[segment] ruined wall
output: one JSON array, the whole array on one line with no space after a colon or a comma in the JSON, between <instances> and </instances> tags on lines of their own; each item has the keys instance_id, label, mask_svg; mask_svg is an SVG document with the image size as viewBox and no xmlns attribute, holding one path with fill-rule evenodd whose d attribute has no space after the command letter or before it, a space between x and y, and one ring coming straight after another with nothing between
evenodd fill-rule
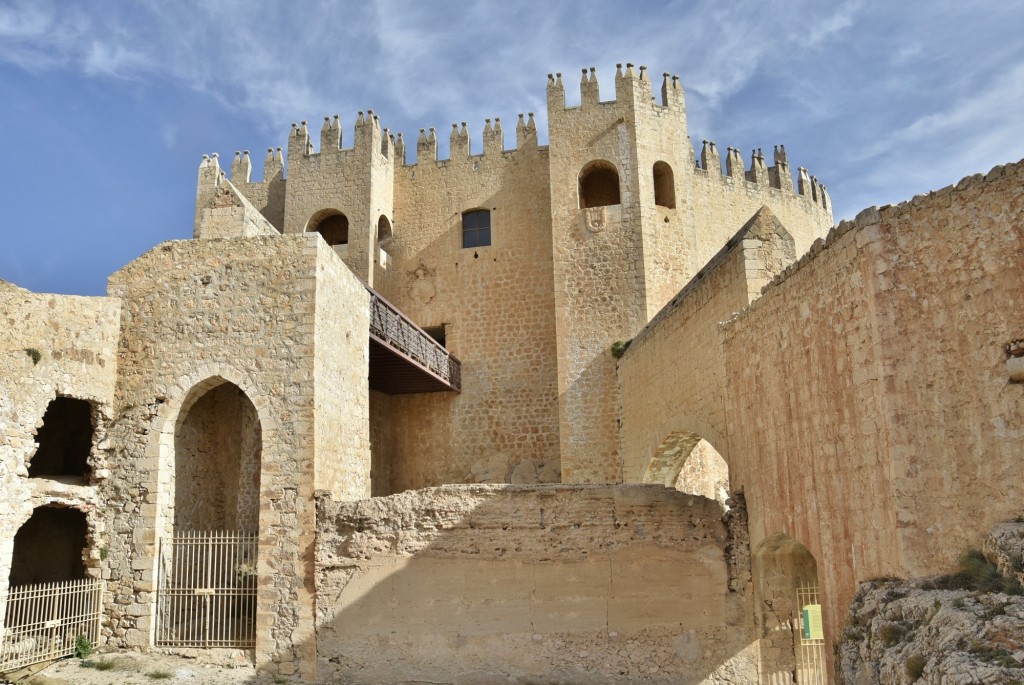
<instances>
[{"instance_id":1,"label":"ruined wall","mask_svg":"<svg viewBox=\"0 0 1024 685\"><path fill-rule=\"evenodd\" d=\"M462 392L392 396L387 420L395 426L390 468L391 492L446 483L479 482L552 482L559 478L554 309L546 151L537 149L535 126L522 121L517 128L518 149L505 152L500 122L484 132L483 155L470 155L469 133L453 136L452 159L437 161L436 141L426 136L418 146L416 163L395 168L394 236L386 246L393 260L380 292L423 328L444 326L447 348L462 361ZM491 217L491 245L483 247L462 248L462 212L474 209L488 209Z\"/></svg>"},{"instance_id":2,"label":"ruined wall","mask_svg":"<svg viewBox=\"0 0 1024 685\"><path fill-rule=\"evenodd\" d=\"M755 682L756 670L746 575L725 550L733 549L742 556L747 547L742 525L725 527L717 502L653 486L447 486L343 505L319 497L317 519L317 648L322 676L359 683L441 680L458 683L498 682L646 683Z\"/></svg>"},{"instance_id":3,"label":"ruined wall","mask_svg":"<svg viewBox=\"0 0 1024 685\"><path fill-rule=\"evenodd\" d=\"M332 293L340 276L353 280L341 267L331 273L336 258L316 235L182 241L162 244L110 277L110 293L123 299L115 412L119 419L111 434L117 450L114 466L121 476L104 496L123 504L111 513L110 595L111 636L122 646L149 646L153 622L157 537L172 530L174 494L175 440L179 422L203 395L227 381L239 387L256 408L262 437L259 527L259 578L257 616L257 662L276 661L280 673L312 676L312 579L309 555L313 541L314 458L318 435L325 435L321 421L333 422L327 432L343 431L348 420L355 435L366 435L365 393L346 410L328 418L316 403L318 382L332 382L334 372L318 369L318 343L318 332L367 344L367 300L353 296L322 304L317 298L321 292ZM352 365L365 364L365 353L353 355Z\"/></svg>"},{"instance_id":4,"label":"ruined wall","mask_svg":"<svg viewBox=\"0 0 1024 685\"><path fill-rule=\"evenodd\" d=\"M36 506L74 507L85 513L88 525L85 567L89 575L101 575L100 550L106 543L108 532L102 513L106 508L97 488L111 476L107 430L113 414L111 405L117 365L116 348L121 303L109 298L36 294L6 283L0 293L0 594L5 593L11 568L14 538L19 528L29 519ZM60 476L28 477L28 468L37 449L36 437L48 406L58 395L86 400L91 404L92 443L88 460L90 475L85 478Z\"/></svg>"},{"instance_id":5,"label":"ruined wall","mask_svg":"<svg viewBox=\"0 0 1024 685\"><path fill-rule=\"evenodd\" d=\"M1024 410L1024 386L1009 382L1007 344L1024 336L1019 317L1024 298L1019 276L1024 270L1024 163L1015 163L891 208L864 210L855 222L844 222L766 290L763 296L724 329L731 479L748 494L752 543L782 531L803 542L819 561L827 635L832 640L859 581L883 575L921 575L945 570L964 547L978 544L991 525L1020 514L1019 458Z\"/></svg>"}]
</instances>

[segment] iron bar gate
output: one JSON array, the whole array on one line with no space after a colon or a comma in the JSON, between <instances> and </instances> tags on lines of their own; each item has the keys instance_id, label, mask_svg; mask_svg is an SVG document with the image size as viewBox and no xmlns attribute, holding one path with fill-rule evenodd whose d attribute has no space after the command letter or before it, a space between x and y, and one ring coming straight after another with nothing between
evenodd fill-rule
<instances>
[{"instance_id":1,"label":"iron bar gate","mask_svg":"<svg viewBox=\"0 0 1024 685\"><path fill-rule=\"evenodd\" d=\"M817 584L808 582L797 586L798 628L797 640L798 646L797 681L798 685L826 685L826 666L824 648L825 641L822 633L820 601Z\"/></svg>"},{"instance_id":2,"label":"iron bar gate","mask_svg":"<svg viewBox=\"0 0 1024 685\"><path fill-rule=\"evenodd\" d=\"M232 531L183 531L161 540L156 645L170 647L250 649L255 647L257 533Z\"/></svg>"},{"instance_id":3,"label":"iron bar gate","mask_svg":"<svg viewBox=\"0 0 1024 685\"><path fill-rule=\"evenodd\" d=\"M7 673L30 665L73 655L77 643L87 641L90 647L98 642L102 612L103 581L99 579L82 579L11 587L6 597L3 626L0 630L0 673Z\"/></svg>"}]
</instances>

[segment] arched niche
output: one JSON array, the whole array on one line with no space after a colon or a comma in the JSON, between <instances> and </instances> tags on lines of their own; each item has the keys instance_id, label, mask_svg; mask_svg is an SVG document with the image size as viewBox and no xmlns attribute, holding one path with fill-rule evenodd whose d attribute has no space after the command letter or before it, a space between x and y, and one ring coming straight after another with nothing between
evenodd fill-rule
<instances>
[{"instance_id":1,"label":"arched niche","mask_svg":"<svg viewBox=\"0 0 1024 685\"><path fill-rule=\"evenodd\" d=\"M675 208L676 204L674 178L673 170L670 165L663 161L658 161L653 166L653 180L655 204L666 208Z\"/></svg>"},{"instance_id":2,"label":"arched niche","mask_svg":"<svg viewBox=\"0 0 1024 685\"><path fill-rule=\"evenodd\" d=\"M330 246L347 245L349 238L349 221L347 216L339 210L333 209L326 209L318 212L311 217L307 223L306 232L318 232Z\"/></svg>"},{"instance_id":3,"label":"arched niche","mask_svg":"<svg viewBox=\"0 0 1024 685\"><path fill-rule=\"evenodd\" d=\"M648 464L642 479L643 483L657 483L688 493L714 499L724 506L730 491L728 465L712 444L696 433L685 431L675 431L666 436L657 447Z\"/></svg>"},{"instance_id":4,"label":"arched niche","mask_svg":"<svg viewBox=\"0 0 1024 685\"><path fill-rule=\"evenodd\" d=\"M228 530L253 531L258 529L262 434L260 420L255 407L243 390L233 383L222 380L216 384L201 383L191 392L197 395L178 420L174 437L174 474L175 482L174 529L179 530Z\"/></svg>"},{"instance_id":5,"label":"arched niche","mask_svg":"<svg viewBox=\"0 0 1024 685\"><path fill-rule=\"evenodd\" d=\"M613 163L603 160L596 160L587 164L581 171L579 175L579 196L580 208L585 208L616 205L621 203L620 195L619 174Z\"/></svg>"}]
</instances>

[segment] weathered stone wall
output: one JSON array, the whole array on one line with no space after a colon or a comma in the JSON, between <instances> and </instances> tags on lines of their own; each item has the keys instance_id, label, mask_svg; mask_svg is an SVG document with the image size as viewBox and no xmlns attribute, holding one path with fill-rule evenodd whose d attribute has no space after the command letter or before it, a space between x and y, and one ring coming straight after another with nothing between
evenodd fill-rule
<instances>
[{"instance_id":1,"label":"weathered stone wall","mask_svg":"<svg viewBox=\"0 0 1024 685\"><path fill-rule=\"evenodd\" d=\"M1024 385L1009 383L1006 344L1024 336L1018 313L1024 305L1024 291L1018 278L1024 267L1024 163L1016 163L894 207L865 210L855 222L841 224L725 330L732 483L748 492L752 543L782 531L804 542L819 561L827 623L832 637L859 581L886 574L928 574L948 566L959 551L978 542L993 523L1020 514L1021 488L1019 462L1024 406Z\"/></svg>"},{"instance_id":2,"label":"weathered stone wall","mask_svg":"<svg viewBox=\"0 0 1024 685\"><path fill-rule=\"evenodd\" d=\"M756 649L752 644L744 525L725 525L717 502L655 486L491 486L447 486L346 504L318 498L316 562L317 574L317 649L321 676L357 683L400 682L424 680L463 683L493 682L648 683L756 682Z\"/></svg>"},{"instance_id":3,"label":"weathered stone wall","mask_svg":"<svg viewBox=\"0 0 1024 685\"><path fill-rule=\"evenodd\" d=\"M110 293L123 299L115 412L119 420L112 432L119 477L103 495L120 506L111 510L110 635L121 646L147 646L151 638L158 536L172 531L176 438L179 422L205 394L228 382L238 387L255 406L262 438L260 491L257 629L257 661L276 661L280 673L313 675L311 554L314 522L313 497L318 466L323 485L341 496L352 496L337 471L347 469L358 489L368 482L368 458L352 448L367 436L366 393L344 396L350 404L341 413L332 405L317 406L318 384L347 383L354 374L365 378L369 296L317 235L183 241L160 245L111 277ZM338 448L341 460L337 468L314 464L318 440L328 448ZM318 353L318 333L324 336L323 344L337 345L354 369L324 368L339 361L330 352Z\"/></svg>"},{"instance_id":4,"label":"weathered stone wall","mask_svg":"<svg viewBox=\"0 0 1024 685\"><path fill-rule=\"evenodd\" d=\"M704 270L703 282L690 285L635 340L619 364L623 443L627 479L640 479L651 466L650 455L691 435L707 437L729 462L731 487L747 492L753 544L782 533L803 543L818 561L826 627L831 640L859 581L887 574L918 574L939 571L964 547L975 544L993 522L1019 514L1020 487L1015 466L1024 414L1024 386L1012 381L1011 342L1024 337L1015 315L1024 298L1020 280L1024 234L1024 163L1017 163L892 208L865 210L857 221L842 224L772 283L749 308L719 329L719 322L784 263L762 252L741 268L737 248Z\"/></svg>"},{"instance_id":5,"label":"weathered stone wall","mask_svg":"<svg viewBox=\"0 0 1024 685\"><path fill-rule=\"evenodd\" d=\"M369 293L325 243L318 239L317 271L303 276L316 279L316 314L314 336L314 405L316 409L315 488L330 492L336 499L361 499L371 495L371 459L368 374L369 364Z\"/></svg>"},{"instance_id":6,"label":"weathered stone wall","mask_svg":"<svg viewBox=\"0 0 1024 685\"><path fill-rule=\"evenodd\" d=\"M724 395L727 365L719 325L747 305L761 286L795 258L791 236L770 210L761 209L675 298L636 336L618 364L621 444L624 482L657 482L667 485L674 484L692 449L704 438L729 463L730 448Z\"/></svg>"},{"instance_id":7,"label":"weathered stone wall","mask_svg":"<svg viewBox=\"0 0 1024 685\"><path fill-rule=\"evenodd\" d=\"M106 508L97 491L111 476L107 430L113 414L112 401L117 365L116 347L121 303L109 298L35 294L7 283L0 294L0 595L6 592L12 564L13 542L18 530L39 506L73 507L84 512L88 523L85 569L91 575L100 575L100 549L107 544L108 532L103 514ZM87 400L91 406L92 442L88 461L90 474L86 478L58 476L28 478L28 468L37 449L36 436L49 403L60 395Z\"/></svg>"}]
</instances>

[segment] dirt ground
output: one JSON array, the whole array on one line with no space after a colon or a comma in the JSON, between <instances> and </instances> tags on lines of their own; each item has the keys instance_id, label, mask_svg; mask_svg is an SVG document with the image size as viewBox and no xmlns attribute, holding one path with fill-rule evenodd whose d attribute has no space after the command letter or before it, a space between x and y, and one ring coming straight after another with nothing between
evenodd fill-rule
<instances>
[{"instance_id":1,"label":"dirt ground","mask_svg":"<svg viewBox=\"0 0 1024 685\"><path fill-rule=\"evenodd\" d=\"M258 672L253 665L241 657L222 659L215 663L204 662L193 658L152 653L110 653L94 655L86 659L69 658L56 662L37 674L19 682L19 685L158 685L162 683L177 685L277 685L288 683L299 685L300 680Z\"/></svg>"}]
</instances>

